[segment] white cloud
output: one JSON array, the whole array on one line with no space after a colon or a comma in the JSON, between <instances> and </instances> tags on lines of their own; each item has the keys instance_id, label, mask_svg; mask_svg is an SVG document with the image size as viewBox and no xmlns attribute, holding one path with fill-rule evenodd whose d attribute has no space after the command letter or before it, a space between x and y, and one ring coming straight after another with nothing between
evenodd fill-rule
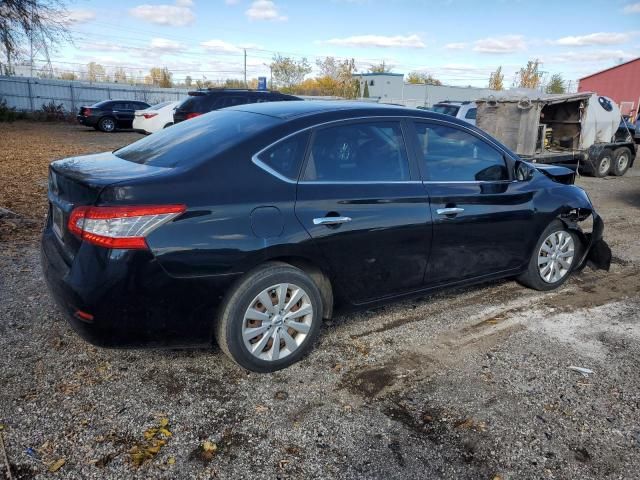
<instances>
[{"instance_id":1,"label":"white cloud","mask_svg":"<svg viewBox=\"0 0 640 480\"><path fill-rule=\"evenodd\" d=\"M289 18L280 14L275 3L270 0L255 0L245 12L245 13L250 20L272 20L285 21Z\"/></svg>"},{"instance_id":2,"label":"white cloud","mask_svg":"<svg viewBox=\"0 0 640 480\"><path fill-rule=\"evenodd\" d=\"M159 50L159 53L174 53L182 51L186 49L185 45L179 42L173 40L162 38L152 38L149 44L150 49L155 50Z\"/></svg>"},{"instance_id":3,"label":"white cloud","mask_svg":"<svg viewBox=\"0 0 640 480\"><path fill-rule=\"evenodd\" d=\"M612 45L625 43L631 40L635 34L635 32L618 33L614 32L599 32L580 36L568 36L560 38L552 42L553 44L565 46L581 46L604 45Z\"/></svg>"},{"instance_id":4,"label":"white cloud","mask_svg":"<svg viewBox=\"0 0 640 480\"><path fill-rule=\"evenodd\" d=\"M452 43L449 43L444 46L445 49L454 50L459 50L467 48L467 44L463 42L454 43L456 42Z\"/></svg>"},{"instance_id":5,"label":"white cloud","mask_svg":"<svg viewBox=\"0 0 640 480\"><path fill-rule=\"evenodd\" d=\"M237 53L241 51L241 48L237 46L222 40L213 39L200 43L201 47L206 50L211 52L222 53Z\"/></svg>"},{"instance_id":6,"label":"white cloud","mask_svg":"<svg viewBox=\"0 0 640 480\"><path fill-rule=\"evenodd\" d=\"M633 14L640 13L640 3L634 3L632 4L626 5L622 11L626 14Z\"/></svg>"},{"instance_id":7,"label":"white cloud","mask_svg":"<svg viewBox=\"0 0 640 480\"><path fill-rule=\"evenodd\" d=\"M632 52L621 50L596 50L594 51L581 51L577 52L571 51L566 52L555 55L546 56L542 56L542 60L546 63L558 63L577 62L581 63L590 62L603 62L626 61L638 57L638 52Z\"/></svg>"},{"instance_id":8,"label":"white cloud","mask_svg":"<svg viewBox=\"0 0 640 480\"><path fill-rule=\"evenodd\" d=\"M473 49L475 51L481 53L506 54L524 50L526 46L524 39L521 35L504 35L506 36L491 37L475 41Z\"/></svg>"},{"instance_id":9,"label":"white cloud","mask_svg":"<svg viewBox=\"0 0 640 480\"><path fill-rule=\"evenodd\" d=\"M235 5L239 3L239 0L225 0L225 3L228 5Z\"/></svg>"},{"instance_id":10,"label":"white cloud","mask_svg":"<svg viewBox=\"0 0 640 480\"><path fill-rule=\"evenodd\" d=\"M71 9L68 11L68 15L64 22L70 24L84 23L95 19L96 15L94 11L86 9Z\"/></svg>"},{"instance_id":11,"label":"white cloud","mask_svg":"<svg viewBox=\"0 0 640 480\"><path fill-rule=\"evenodd\" d=\"M403 36L401 35L394 36L368 35L353 36L344 38L336 38L320 42L331 45L353 47L375 47L390 48L394 47L415 48L424 48L425 44L417 34Z\"/></svg>"},{"instance_id":12,"label":"white cloud","mask_svg":"<svg viewBox=\"0 0 640 480\"><path fill-rule=\"evenodd\" d=\"M152 5L146 4L140 5L129 10L131 15L154 24L174 26L184 26L190 24L195 20L195 16L190 8L193 4L191 0L177 0L175 5L162 4L158 5Z\"/></svg>"}]
</instances>

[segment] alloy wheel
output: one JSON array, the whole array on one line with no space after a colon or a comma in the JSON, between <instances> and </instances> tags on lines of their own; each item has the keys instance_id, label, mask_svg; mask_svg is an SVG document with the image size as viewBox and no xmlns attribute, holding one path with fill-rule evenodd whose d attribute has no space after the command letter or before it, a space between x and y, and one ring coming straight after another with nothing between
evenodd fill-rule
<instances>
[{"instance_id":1,"label":"alloy wheel","mask_svg":"<svg viewBox=\"0 0 640 480\"><path fill-rule=\"evenodd\" d=\"M556 283L566 276L570 271L572 266L575 252L575 247L572 235L565 231L560 230L552 233L543 241L538 254L538 270L541 278L548 283Z\"/></svg>"},{"instance_id":2,"label":"alloy wheel","mask_svg":"<svg viewBox=\"0 0 640 480\"><path fill-rule=\"evenodd\" d=\"M101 121L101 125L104 131L109 132L113 131L115 128L115 123L113 120L109 119L104 119Z\"/></svg>"},{"instance_id":3,"label":"alloy wheel","mask_svg":"<svg viewBox=\"0 0 640 480\"><path fill-rule=\"evenodd\" d=\"M314 317L313 309L310 298L306 291L295 284L281 283L265 289L254 298L245 312L242 325L242 334L244 345L252 355L262 360L275 361L283 358L293 353L301 346L310 330Z\"/></svg>"}]
</instances>

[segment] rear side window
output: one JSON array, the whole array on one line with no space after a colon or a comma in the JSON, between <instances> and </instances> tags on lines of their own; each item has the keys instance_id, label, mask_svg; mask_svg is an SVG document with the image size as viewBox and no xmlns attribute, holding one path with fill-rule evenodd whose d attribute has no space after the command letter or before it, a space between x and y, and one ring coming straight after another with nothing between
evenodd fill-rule
<instances>
[{"instance_id":1,"label":"rear side window","mask_svg":"<svg viewBox=\"0 0 640 480\"><path fill-rule=\"evenodd\" d=\"M163 167L183 167L197 164L212 158L216 155L279 123L281 121L271 117L245 112L229 110L221 110L183 122L178 123L170 128L162 130L118 150L113 153L120 158L140 164Z\"/></svg>"},{"instance_id":2,"label":"rear side window","mask_svg":"<svg viewBox=\"0 0 640 480\"><path fill-rule=\"evenodd\" d=\"M459 110L458 106L442 104L440 105L435 105L432 107L432 111L452 116L456 116Z\"/></svg>"},{"instance_id":3,"label":"rear side window","mask_svg":"<svg viewBox=\"0 0 640 480\"><path fill-rule=\"evenodd\" d=\"M348 182L371 181L402 181L410 179L408 160L401 128L399 122L384 121L380 122L366 122L323 128L315 132L308 161L305 171L304 180L315 181L335 181Z\"/></svg>"},{"instance_id":4,"label":"rear side window","mask_svg":"<svg viewBox=\"0 0 640 480\"><path fill-rule=\"evenodd\" d=\"M436 124L422 123L415 123L420 150L422 154L425 179L429 181L444 181L448 182L465 181L493 181L510 180L504 157L500 152L479 138L460 129Z\"/></svg>"},{"instance_id":5,"label":"rear side window","mask_svg":"<svg viewBox=\"0 0 640 480\"><path fill-rule=\"evenodd\" d=\"M301 164L303 160L309 136L309 132L304 132L292 136L278 143L262 153L257 157L260 161L275 172L291 180L297 180Z\"/></svg>"},{"instance_id":6,"label":"rear side window","mask_svg":"<svg viewBox=\"0 0 640 480\"><path fill-rule=\"evenodd\" d=\"M471 119L475 120L476 118L477 108L472 108L468 110L465 115L465 119Z\"/></svg>"}]
</instances>

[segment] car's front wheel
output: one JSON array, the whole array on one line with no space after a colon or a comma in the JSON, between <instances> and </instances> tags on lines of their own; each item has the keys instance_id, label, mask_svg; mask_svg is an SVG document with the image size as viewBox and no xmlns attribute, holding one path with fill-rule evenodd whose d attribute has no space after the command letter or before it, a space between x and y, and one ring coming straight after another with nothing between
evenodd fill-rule
<instances>
[{"instance_id":1,"label":"car's front wheel","mask_svg":"<svg viewBox=\"0 0 640 480\"><path fill-rule=\"evenodd\" d=\"M230 293L222 306L216 329L216 340L223 351L240 366L256 372L272 372L286 367L294 363L310 350L318 334L323 315L321 296L318 288L314 282L304 271L287 264L274 262L266 265L246 275Z\"/></svg>"},{"instance_id":2,"label":"car's front wheel","mask_svg":"<svg viewBox=\"0 0 640 480\"><path fill-rule=\"evenodd\" d=\"M569 277L580 258L580 239L560 221L556 220L549 225L542 234L535 247L527 269L518 279L523 284L534 289L544 291L552 290L562 285Z\"/></svg>"}]
</instances>

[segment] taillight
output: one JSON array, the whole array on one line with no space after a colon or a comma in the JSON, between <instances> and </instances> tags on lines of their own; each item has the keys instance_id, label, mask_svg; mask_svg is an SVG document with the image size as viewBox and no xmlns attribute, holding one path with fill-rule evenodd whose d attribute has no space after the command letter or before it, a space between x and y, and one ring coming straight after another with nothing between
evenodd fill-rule
<instances>
[{"instance_id":1,"label":"taillight","mask_svg":"<svg viewBox=\"0 0 640 480\"><path fill-rule=\"evenodd\" d=\"M158 115L157 113L147 113L143 114L143 116L145 119L149 119L154 117Z\"/></svg>"},{"instance_id":2,"label":"taillight","mask_svg":"<svg viewBox=\"0 0 640 480\"><path fill-rule=\"evenodd\" d=\"M85 116L90 116L91 114L91 109L89 108L83 108L82 111L83 109L82 115Z\"/></svg>"},{"instance_id":3,"label":"taillight","mask_svg":"<svg viewBox=\"0 0 640 480\"><path fill-rule=\"evenodd\" d=\"M69 230L84 241L103 247L115 249L147 249L146 236L161 225L178 216L186 210L186 205L149 205L147 206L132 206L104 207L83 206L75 208L71 213L68 223Z\"/></svg>"},{"instance_id":4,"label":"taillight","mask_svg":"<svg viewBox=\"0 0 640 480\"><path fill-rule=\"evenodd\" d=\"M202 113L195 112L191 112L186 114L185 119L186 120L197 117L198 116L202 115Z\"/></svg>"}]
</instances>

